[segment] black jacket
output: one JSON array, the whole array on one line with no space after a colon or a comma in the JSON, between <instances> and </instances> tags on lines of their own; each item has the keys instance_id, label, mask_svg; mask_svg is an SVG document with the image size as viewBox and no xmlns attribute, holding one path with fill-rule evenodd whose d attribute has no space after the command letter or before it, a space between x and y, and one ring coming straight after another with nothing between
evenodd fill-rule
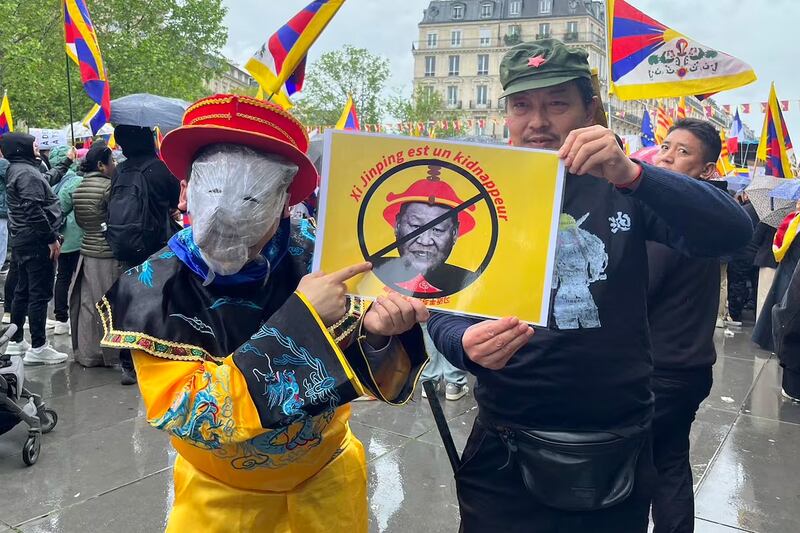
<instances>
[{"instance_id":1,"label":"black jacket","mask_svg":"<svg viewBox=\"0 0 800 533\"><path fill-rule=\"evenodd\" d=\"M57 240L62 220L60 206L58 198L51 189L50 183L60 181L73 161L66 159L56 167L44 174L39 170L39 163L34 155L33 148L34 136L18 133L10 133L3 136L0 146L5 157L10 163L6 176L6 188L8 211L8 225L11 248L33 247L51 244Z\"/></svg>"},{"instance_id":2,"label":"black jacket","mask_svg":"<svg viewBox=\"0 0 800 533\"><path fill-rule=\"evenodd\" d=\"M788 368L796 373L800 373L800 239L789 248L794 252L783 261L794 261L794 271L790 274L788 286L783 297L772 309L772 327L775 351L784 367ZM786 271L788 275L790 263L786 263Z\"/></svg>"}]
</instances>

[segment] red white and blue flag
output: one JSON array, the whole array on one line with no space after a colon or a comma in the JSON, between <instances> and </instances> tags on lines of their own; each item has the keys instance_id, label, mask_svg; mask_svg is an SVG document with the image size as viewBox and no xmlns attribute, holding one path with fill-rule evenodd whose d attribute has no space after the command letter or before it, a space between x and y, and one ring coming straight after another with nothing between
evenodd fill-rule
<instances>
[{"instance_id":1,"label":"red white and blue flag","mask_svg":"<svg viewBox=\"0 0 800 533\"><path fill-rule=\"evenodd\" d=\"M64 0L65 35L66 53L79 67L82 82L87 95L95 104L89 126L94 134L110 120L111 113L110 92L110 86L104 66L95 30L85 0Z\"/></svg>"},{"instance_id":2,"label":"red white and blue flag","mask_svg":"<svg viewBox=\"0 0 800 533\"><path fill-rule=\"evenodd\" d=\"M268 39L248 62L245 67L269 96L278 94L283 90L289 96L301 91L305 77L305 70L308 51L333 17L343 5L345 0L314 0Z\"/></svg>"}]
</instances>

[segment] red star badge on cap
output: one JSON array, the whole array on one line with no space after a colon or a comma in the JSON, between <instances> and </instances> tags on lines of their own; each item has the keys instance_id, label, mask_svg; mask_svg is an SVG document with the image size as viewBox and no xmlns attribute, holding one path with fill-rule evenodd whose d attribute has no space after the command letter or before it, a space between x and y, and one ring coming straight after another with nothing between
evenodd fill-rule
<instances>
[{"instance_id":1,"label":"red star badge on cap","mask_svg":"<svg viewBox=\"0 0 800 533\"><path fill-rule=\"evenodd\" d=\"M528 64L529 67L538 68L547 62L547 59L545 58L540 54L529 59Z\"/></svg>"}]
</instances>

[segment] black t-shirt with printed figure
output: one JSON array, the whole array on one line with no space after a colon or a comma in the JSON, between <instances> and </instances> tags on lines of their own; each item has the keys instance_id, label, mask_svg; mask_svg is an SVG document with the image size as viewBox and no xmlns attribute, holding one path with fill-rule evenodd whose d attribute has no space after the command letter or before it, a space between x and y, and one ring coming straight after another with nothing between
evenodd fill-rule
<instances>
[{"instance_id":1,"label":"black t-shirt with printed figure","mask_svg":"<svg viewBox=\"0 0 800 533\"><path fill-rule=\"evenodd\" d=\"M567 175L554 274L549 328L538 328L529 343L517 352L500 372L484 369L465 357L462 340L465 329L479 320L435 312L427 326L439 350L455 365L477 375L476 397L482 418L546 430L610 430L647 425L652 413L652 396L649 383L652 370L647 312L648 265L646 241L661 242L695 255L718 256L744 245L753 233L748 216L733 200L711 186L644 164L644 174L636 193L622 192L605 180L591 176ZM710 238L702 228L719 227L723 235Z\"/></svg>"}]
</instances>

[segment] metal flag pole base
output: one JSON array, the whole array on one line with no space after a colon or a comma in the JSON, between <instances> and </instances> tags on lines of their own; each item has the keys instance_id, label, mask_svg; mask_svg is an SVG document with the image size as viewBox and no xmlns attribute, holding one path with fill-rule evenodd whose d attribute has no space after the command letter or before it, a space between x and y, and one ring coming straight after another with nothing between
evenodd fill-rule
<instances>
[{"instance_id":1,"label":"metal flag pole base","mask_svg":"<svg viewBox=\"0 0 800 533\"><path fill-rule=\"evenodd\" d=\"M421 383L426 393L428 401L442 441L454 472L455 474L462 464L458 453L440 402L437 395L436 388L432 380L426 380Z\"/></svg>"}]
</instances>

